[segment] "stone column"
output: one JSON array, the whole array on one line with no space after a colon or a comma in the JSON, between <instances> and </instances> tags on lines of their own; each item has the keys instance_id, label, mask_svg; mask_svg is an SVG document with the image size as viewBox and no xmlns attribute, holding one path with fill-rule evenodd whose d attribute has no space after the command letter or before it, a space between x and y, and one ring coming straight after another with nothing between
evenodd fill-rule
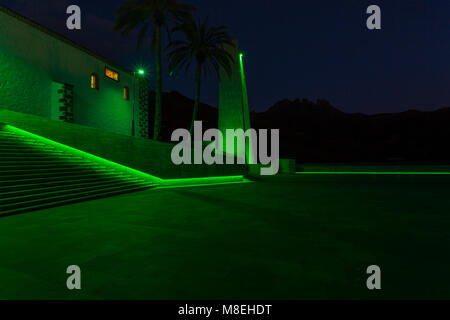
<instances>
[{"instance_id":1,"label":"stone column","mask_svg":"<svg viewBox=\"0 0 450 320\"><path fill-rule=\"evenodd\" d=\"M227 129L241 129L245 131L251 128L246 84L242 58L240 57L238 41L234 39L233 46L228 45L224 48L234 57L233 71L231 77L222 69L220 73L221 77L219 84L219 128L224 136L224 143L223 145L225 153L233 154L238 157L242 157L246 156L235 147L235 150L227 150L226 146L227 144L225 137Z\"/></svg>"}]
</instances>

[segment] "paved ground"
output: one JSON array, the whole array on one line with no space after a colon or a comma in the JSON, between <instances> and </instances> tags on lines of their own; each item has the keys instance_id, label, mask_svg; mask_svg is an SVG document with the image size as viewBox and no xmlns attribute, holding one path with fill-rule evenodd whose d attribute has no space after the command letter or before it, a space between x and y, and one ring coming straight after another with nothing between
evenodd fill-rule
<instances>
[{"instance_id":1,"label":"paved ground","mask_svg":"<svg viewBox=\"0 0 450 320\"><path fill-rule=\"evenodd\" d=\"M450 298L450 184L318 183L290 183L262 182L252 184L184 189L149 191L24 214L0 219L0 298L5 299L235 299L372 298ZM382 271L382 292L369 292L365 286L367 265L380 264ZM82 290L75 292L66 290L66 267L74 263L82 268Z\"/></svg>"}]
</instances>

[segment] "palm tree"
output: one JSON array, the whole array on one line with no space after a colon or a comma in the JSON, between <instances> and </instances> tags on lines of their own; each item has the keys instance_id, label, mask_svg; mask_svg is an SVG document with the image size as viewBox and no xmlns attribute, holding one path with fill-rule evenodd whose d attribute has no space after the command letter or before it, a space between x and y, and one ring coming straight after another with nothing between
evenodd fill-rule
<instances>
[{"instance_id":1,"label":"palm tree","mask_svg":"<svg viewBox=\"0 0 450 320\"><path fill-rule=\"evenodd\" d=\"M190 128L191 134L193 131L194 123L197 119L200 96L202 75L206 77L211 72L211 68L216 71L217 76L220 80L222 68L230 77L232 73L232 66L235 60L231 54L224 49L224 45L234 45L224 26L214 27L209 24L208 20L195 22L195 19L190 19L172 29L173 32L179 31L184 33L185 39L171 42L168 47L171 49L168 54L169 58L169 69L171 73L175 72L177 74L181 71L188 73L190 69L192 62L196 62L195 73L196 89L193 114Z\"/></svg>"},{"instance_id":2,"label":"palm tree","mask_svg":"<svg viewBox=\"0 0 450 320\"><path fill-rule=\"evenodd\" d=\"M155 55L156 73L156 86L155 109L154 132L154 139L158 140L160 134L162 105L162 68L161 63L162 43L161 30L166 29L169 35L169 25L173 22L181 22L190 17L195 8L190 5L177 3L177 0L129 0L119 8L116 13L116 19L114 29L119 32L124 36L128 34L135 29L139 29L138 42L138 47L141 46L146 36L148 30L153 24L152 51Z\"/></svg>"}]
</instances>

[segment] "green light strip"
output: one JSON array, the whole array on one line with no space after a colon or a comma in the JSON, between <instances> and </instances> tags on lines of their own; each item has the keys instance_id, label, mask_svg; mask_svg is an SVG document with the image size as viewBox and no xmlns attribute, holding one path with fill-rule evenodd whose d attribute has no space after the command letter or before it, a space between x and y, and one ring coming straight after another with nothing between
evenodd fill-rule
<instances>
[{"instance_id":1,"label":"green light strip","mask_svg":"<svg viewBox=\"0 0 450 320\"><path fill-rule=\"evenodd\" d=\"M212 181L215 179L214 178L209 182L205 180L201 181L198 183L194 183L194 181L191 181L190 185L188 181L183 181L182 185L181 182L183 180L194 180L196 179L178 179L180 180L180 184L175 184L171 185L169 182L169 184L165 186L163 185L156 188L157 189L171 189L178 188L195 187L216 186L231 185L249 183L253 183L253 181L241 177L241 179L233 181L222 182L216 181Z\"/></svg>"},{"instance_id":2,"label":"green light strip","mask_svg":"<svg viewBox=\"0 0 450 320\"><path fill-rule=\"evenodd\" d=\"M223 184L238 183L246 183L251 181L246 179L242 176L224 176L220 177L214 177L196 178L174 179L168 179L164 180L163 185L174 186L184 186L188 185L188 186L211 185Z\"/></svg>"},{"instance_id":3,"label":"green light strip","mask_svg":"<svg viewBox=\"0 0 450 320\"><path fill-rule=\"evenodd\" d=\"M160 184L162 183L162 179L117 163L111 161L80 150L57 142L43 137L18 128L7 124L4 128L5 131L15 132L16 133L36 139L36 140L52 146L70 154L75 156L82 157L89 160L100 163L100 164L115 170L121 171L130 175L138 177L143 180L148 182Z\"/></svg>"},{"instance_id":4,"label":"green light strip","mask_svg":"<svg viewBox=\"0 0 450 320\"><path fill-rule=\"evenodd\" d=\"M298 172L295 174L302 175L317 175L321 174L326 175L450 175L450 172Z\"/></svg>"},{"instance_id":5,"label":"green light strip","mask_svg":"<svg viewBox=\"0 0 450 320\"><path fill-rule=\"evenodd\" d=\"M62 151L67 152L74 156L82 157L89 160L93 161L110 168L130 175L141 179L145 181L157 184L164 188L169 188L173 187L176 188L185 187L221 185L226 184L246 183L251 182L242 176L231 176L215 177L197 178L175 179L163 179L146 173L88 153L43 137L18 128L10 125L5 125L2 130L12 132L31 138L59 149Z\"/></svg>"},{"instance_id":6,"label":"green light strip","mask_svg":"<svg viewBox=\"0 0 450 320\"><path fill-rule=\"evenodd\" d=\"M250 119L245 119L248 117L246 114L249 110L248 98L248 94L245 74L244 65L243 61L244 55L243 53L239 53L240 69L241 77L242 99L242 105L243 109L242 110L244 119L243 120L243 126L244 124L243 131L245 131L251 128L246 127L246 122L250 123ZM245 155L247 163L255 163L255 159L253 159L253 150L252 139L249 139L249 143L248 146L245 146Z\"/></svg>"}]
</instances>

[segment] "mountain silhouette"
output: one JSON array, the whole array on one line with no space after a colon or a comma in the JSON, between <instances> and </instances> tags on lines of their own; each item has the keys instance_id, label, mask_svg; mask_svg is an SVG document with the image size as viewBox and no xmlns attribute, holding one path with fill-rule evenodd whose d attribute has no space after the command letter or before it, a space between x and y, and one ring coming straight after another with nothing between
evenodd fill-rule
<instances>
[{"instance_id":1,"label":"mountain silhouette","mask_svg":"<svg viewBox=\"0 0 450 320\"><path fill-rule=\"evenodd\" d=\"M359 113L345 113L332 106L327 100L320 99L315 102L305 99L281 100L264 112L251 112L252 127L256 129L280 129L280 156L284 158L293 158L300 162L391 162L426 163L450 163L450 107L428 112L412 110L399 113L368 115ZM162 136L164 141L170 141L171 133L178 128L189 128L194 101L175 91L164 93L163 100L163 115ZM199 120L203 121L203 129L218 128L218 109L203 103L199 105ZM154 94L150 95L150 105L154 99ZM149 122L153 123L152 115Z\"/></svg>"}]
</instances>

